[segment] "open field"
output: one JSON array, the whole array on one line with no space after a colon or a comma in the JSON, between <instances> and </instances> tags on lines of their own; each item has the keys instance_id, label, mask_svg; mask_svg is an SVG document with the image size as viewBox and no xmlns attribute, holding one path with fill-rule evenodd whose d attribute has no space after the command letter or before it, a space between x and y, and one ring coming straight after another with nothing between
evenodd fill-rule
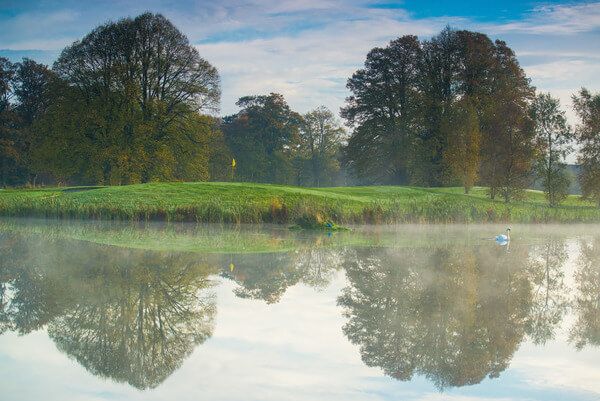
<instances>
[{"instance_id":1,"label":"open field","mask_svg":"<svg viewBox=\"0 0 600 401\"><path fill-rule=\"evenodd\" d=\"M109 187L84 187L0 190L0 215L84 219L189 221L219 223L270 223L291 224L302 220L329 221L341 224L433 223L468 222L600 222L600 209L576 196L570 196L564 204L556 208L547 207L543 194L537 191L528 191L526 199L508 204L500 200L492 201L487 197L485 188L475 188L470 195L463 194L461 188L424 188L391 186L312 188L246 183L157 183Z\"/></svg>"}]
</instances>

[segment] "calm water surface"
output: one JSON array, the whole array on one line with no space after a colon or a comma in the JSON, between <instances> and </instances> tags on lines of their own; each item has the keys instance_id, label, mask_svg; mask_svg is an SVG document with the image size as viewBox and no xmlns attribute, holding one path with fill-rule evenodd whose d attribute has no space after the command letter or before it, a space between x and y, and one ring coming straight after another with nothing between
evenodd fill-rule
<instances>
[{"instance_id":1,"label":"calm water surface","mask_svg":"<svg viewBox=\"0 0 600 401\"><path fill-rule=\"evenodd\" d=\"M497 226L408 226L362 229L350 233L310 234L269 227L230 228L152 225L144 226L14 220L1 220L0 225L0 398L4 401L29 400L291 400L600 400L600 226L513 226L511 247L500 246L488 239L505 229Z\"/></svg>"}]
</instances>

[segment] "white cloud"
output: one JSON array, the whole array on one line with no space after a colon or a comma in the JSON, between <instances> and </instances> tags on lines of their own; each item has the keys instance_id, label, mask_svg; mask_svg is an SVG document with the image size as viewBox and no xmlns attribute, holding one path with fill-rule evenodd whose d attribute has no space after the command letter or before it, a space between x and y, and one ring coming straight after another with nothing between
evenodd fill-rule
<instances>
[{"instance_id":1,"label":"white cloud","mask_svg":"<svg viewBox=\"0 0 600 401\"><path fill-rule=\"evenodd\" d=\"M600 2L575 5L547 5L536 8L531 12L527 19L523 21L497 25L496 28L499 32L522 32L532 34L574 34L598 30L600 27Z\"/></svg>"}]
</instances>

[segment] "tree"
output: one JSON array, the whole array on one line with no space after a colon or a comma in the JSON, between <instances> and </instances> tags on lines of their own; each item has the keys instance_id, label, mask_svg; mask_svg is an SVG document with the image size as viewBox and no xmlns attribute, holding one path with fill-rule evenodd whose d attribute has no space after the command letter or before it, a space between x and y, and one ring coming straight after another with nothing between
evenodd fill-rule
<instances>
[{"instance_id":1,"label":"tree","mask_svg":"<svg viewBox=\"0 0 600 401\"><path fill-rule=\"evenodd\" d=\"M237 162L236 179L246 181L277 183L292 183L294 179L294 174L292 162L293 153L297 148L299 133L302 121L302 117L291 109L281 94L272 93L267 95L241 97L236 104L242 109L236 115L224 117L222 127L226 141Z\"/></svg>"},{"instance_id":2,"label":"tree","mask_svg":"<svg viewBox=\"0 0 600 401\"><path fill-rule=\"evenodd\" d=\"M536 176L542 178L542 185L548 201L551 206L558 206L567 196L570 183L565 168L564 160L570 149L568 145L572 137L570 129L566 121L565 113L560 108L559 100L554 98L548 93L541 93L536 96L531 106L532 119L535 125L535 130L538 153L536 164Z\"/></svg>"},{"instance_id":3,"label":"tree","mask_svg":"<svg viewBox=\"0 0 600 401\"><path fill-rule=\"evenodd\" d=\"M454 105L442 123L442 131L448 139L448 144L443 155L445 163L448 167L451 177L457 177L463 186L467 194L477 181L480 158L480 145L481 137L479 121L474 108L468 100L461 100Z\"/></svg>"},{"instance_id":4,"label":"tree","mask_svg":"<svg viewBox=\"0 0 600 401\"><path fill-rule=\"evenodd\" d=\"M7 59L0 57L0 170L0 185L4 186L15 183L15 176L17 172L21 156L19 146L19 139L17 128L17 117L11 99L14 95L14 86L16 66Z\"/></svg>"},{"instance_id":5,"label":"tree","mask_svg":"<svg viewBox=\"0 0 600 401\"><path fill-rule=\"evenodd\" d=\"M352 132L342 158L346 167L362 181L435 186L459 181L469 187L475 184L478 174L491 188L490 193L493 198L499 190L507 201L516 196L528 183L534 148L528 106L534 92L513 51L502 41L492 42L486 35L476 32L446 28L432 39L421 42L414 36L405 36L393 41L385 48L375 48L368 53L364 67L353 74L346 85L352 93L341 112ZM464 102L471 110L461 123L456 107ZM469 155L468 163L460 163Z\"/></svg>"},{"instance_id":6,"label":"tree","mask_svg":"<svg viewBox=\"0 0 600 401\"><path fill-rule=\"evenodd\" d=\"M56 75L47 66L28 59L23 59L16 67L14 91L16 101L15 111L18 116L20 144L20 158L21 182L27 181L35 185L39 174L32 174L33 163L31 155L42 139L37 136L39 132L33 129L33 124L37 121L46 113L53 101L59 98L54 96L59 90L61 84Z\"/></svg>"},{"instance_id":7,"label":"tree","mask_svg":"<svg viewBox=\"0 0 600 401\"><path fill-rule=\"evenodd\" d=\"M216 69L201 57L185 36L168 20L160 14L145 13L133 19L129 18L99 26L82 39L63 50L52 69L63 84L56 90L54 101L32 127L34 134L41 139L41 145L33 151L32 162L38 172L50 171L56 181L97 184L123 184L162 180L209 180L212 138L220 136L210 118L199 116L199 112L208 113L217 111L220 96L219 77Z\"/></svg>"},{"instance_id":8,"label":"tree","mask_svg":"<svg viewBox=\"0 0 600 401\"><path fill-rule=\"evenodd\" d=\"M329 185L333 184L336 176L340 168L338 160L339 154L345 134L344 130L336 120L332 112L324 106L320 106L304 115L299 137L299 147L297 151L299 155L299 174L300 176L299 183L315 186Z\"/></svg>"},{"instance_id":9,"label":"tree","mask_svg":"<svg viewBox=\"0 0 600 401\"><path fill-rule=\"evenodd\" d=\"M490 195L493 200L499 192L506 202L521 195L523 190L529 185L531 179L532 163L535 155L534 130L533 123L529 114L529 105L533 97L534 92L529 80L520 66L513 51L504 42L497 40L495 44L494 61L492 72L492 99L486 106L481 118L482 122L482 164L481 169L483 182L489 186Z\"/></svg>"},{"instance_id":10,"label":"tree","mask_svg":"<svg viewBox=\"0 0 600 401\"><path fill-rule=\"evenodd\" d=\"M21 124L25 126L29 126L37 119L42 116L49 106L52 101L52 91L57 88L52 86L56 83L57 77L46 65L40 64L30 59L26 58L16 65L15 78L15 86L14 93L17 101L16 110L20 116Z\"/></svg>"},{"instance_id":11,"label":"tree","mask_svg":"<svg viewBox=\"0 0 600 401\"><path fill-rule=\"evenodd\" d=\"M576 136L577 142L580 146L578 161L581 167L581 171L579 177L583 197L595 201L600 208L600 94L591 94L587 89L582 88L578 95L573 95L573 100L574 108L580 120L576 128Z\"/></svg>"},{"instance_id":12,"label":"tree","mask_svg":"<svg viewBox=\"0 0 600 401\"><path fill-rule=\"evenodd\" d=\"M420 114L422 115L421 127L415 140L414 161L411 165L411 182L426 186L438 186L442 184L442 178L444 170L443 161L444 152L448 144L447 132L443 132L442 125L458 95L458 76L460 62L459 47L459 41L455 31L447 27L429 40L423 42L422 58L420 61L419 88L422 95L422 102Z\"/></svg>"},{"instance_id":13,"label":"tree","mask_svg":"<svg viewBox=\"0 0 600 401\"><path fill-rule=\"evenodd\" d=\"M384 48L374 48L368 54L363 69L358 70L348 80L347 87L353 94L346 99L346 105L340 113L353 130L345 150L344 164L359 178L385 183L404 184L408 183L408 166L418 120L418 113L420 101L417 84L419 76L418 64L421 57L421 46L416 36L407 35L392 41Z\"/></svg>"}]
</instances>

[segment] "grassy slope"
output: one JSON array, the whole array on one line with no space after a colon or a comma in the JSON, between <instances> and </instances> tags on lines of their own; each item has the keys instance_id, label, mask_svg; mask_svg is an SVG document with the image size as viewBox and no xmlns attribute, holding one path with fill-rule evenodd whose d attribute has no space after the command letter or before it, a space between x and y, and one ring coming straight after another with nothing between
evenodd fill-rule
<instances>
[{"instance_id":1,"label":"grassy slope","mask_svg":"<svg viewBox=\"0 0 600 401\"><path fill-rule=\"evenodd\" d=\"M117 219L126 220L153 220L250 223L262 222L291 223L301 216L316 215L341 223L445 222L498 222L502 221L525 222L553 221L558 222L600 222L600 210L576 196L572 196L559 208L547 208L542 192L529 191L526 200L507 205L502 202L487 199L483 188L475 188L470 195L464 195L461 188L420 188L381 186L367 187L311 188L245 183L153 183L125 186L96 188L87 190L56 188L33 190L0 190L0 214L14 216Z\"/></svg>"}]
</instances>

